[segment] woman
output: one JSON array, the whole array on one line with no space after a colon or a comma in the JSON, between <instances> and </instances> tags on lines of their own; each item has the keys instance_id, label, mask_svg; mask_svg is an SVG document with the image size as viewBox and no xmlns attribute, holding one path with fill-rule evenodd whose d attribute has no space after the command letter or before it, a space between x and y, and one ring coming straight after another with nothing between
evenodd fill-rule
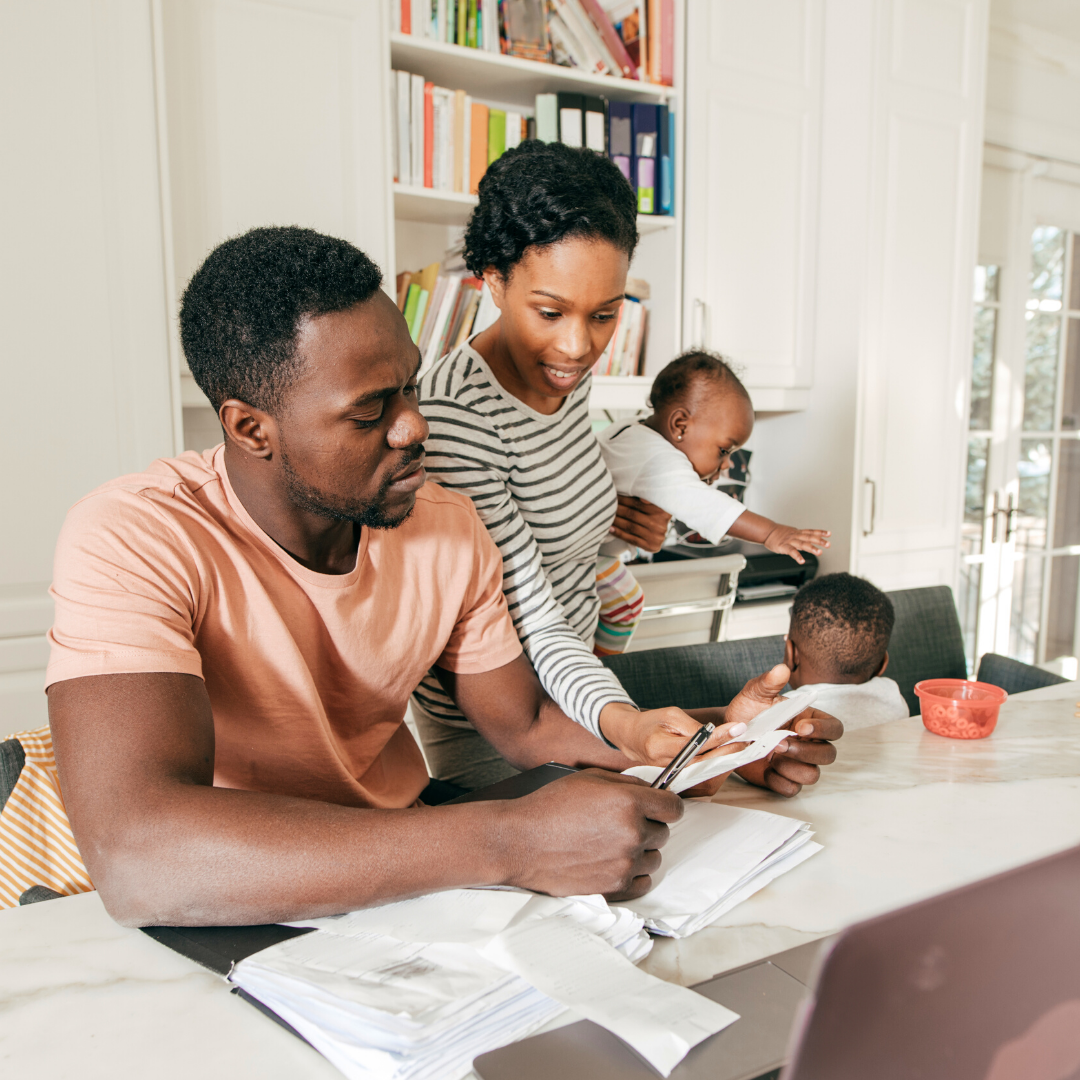
<instances>
[{"instance_id":1,"label":"woman","mask_svg":"<svg viewBox=\"0 0 1080 1080\"><path fill-rule=\"evenodd\" d=\"M579 724L623 750L653 724L685 736L698 725L678 709L638 712L617 679L591 652L599 606L596 589L597 550L610 533L643 546L659 547L667 521L640 505L619 508L613 482L603 463L588 419L589 371L611 339L637 237L635 195L615 165L592 151L530 141L508 152L489 167L465 235L465 260L470 272L483 277L500 312L498 321L442 360L421 381L420 406L432 429L426 444L429 477L469 496L504 557L504 594L524 648L548 694ZM435 777L473 789L515 771L468 723L431 674L414 693L413 712Z\"/></svg>"}]
</instances>

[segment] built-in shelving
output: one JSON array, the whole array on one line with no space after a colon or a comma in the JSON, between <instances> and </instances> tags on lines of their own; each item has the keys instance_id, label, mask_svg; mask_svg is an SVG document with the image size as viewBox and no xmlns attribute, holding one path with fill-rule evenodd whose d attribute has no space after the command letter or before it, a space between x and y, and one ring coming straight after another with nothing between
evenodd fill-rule
<instances>
[{"instance_id":1,"label":"built-in shelving","mask_svg":"<svg viewBox=\"0 0 1080 1080\"><path fill-rule=\"evenodd\" d=\"M678 96L674 88L635 80L590 74L579 69L539 62L393 32L390 36L392 68L419 73L439 85L452 89L464 88L473 96L511 105L532 108L537 93L558 91L597 95L628 101L671 101Z\"/></svg>"},{"instance_id":2,"label":"built-in shelving","mask_svg":"<svg viewBox=\"0 0 1080 1080\"><path fill-rule=\"evenodd\" d=\"M395 219L443 225L465 225L478 200L475 195L421 187L406 186L395 183L393 187ZM638 215L638 231L643 235L656 231L674 227L677 223L677 217L660 215Z\"/></svg>"}]
</instances>

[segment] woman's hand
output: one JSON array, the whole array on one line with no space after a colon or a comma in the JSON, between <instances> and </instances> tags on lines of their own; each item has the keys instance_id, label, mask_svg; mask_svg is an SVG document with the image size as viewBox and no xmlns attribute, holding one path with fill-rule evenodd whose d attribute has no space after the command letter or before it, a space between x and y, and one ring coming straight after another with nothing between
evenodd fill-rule
<instances>
[{"instance_id":1,"label":"woman's hand","mask_svg":"<svg viewBox=\"0 0 1080 1080\"><path fill-rule=\"evenodd\" d=\"M659 551L666 536L671 515L646 500L636 497L619 495L617 513L610 531L618 538L649 552Z\"/></svg>"},{"instance_id":2,"label":"woman's hand","mask_svg":"<svg viewBox=\"0 0 1080 1080\"><path fill-rule=\"evenodd\" d=\"M800 564L806 563L800 552L805 551L820 555L823 548L828 548L830 544L828 538L832 533L826 530L810 529L798 529L790 526L776 525L762 543L771 551L788 555Z\"/></svg>"}]
</instances>

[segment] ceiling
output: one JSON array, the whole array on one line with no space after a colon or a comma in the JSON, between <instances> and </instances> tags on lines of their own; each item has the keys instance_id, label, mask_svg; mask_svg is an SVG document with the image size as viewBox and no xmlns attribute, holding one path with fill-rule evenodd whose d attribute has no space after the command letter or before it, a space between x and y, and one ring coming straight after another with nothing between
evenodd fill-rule
<instances>
[{"instance_id":1,"label":"ceiling","mask_svg":"<svg viewBox=\"0 0 1080 1080\"><path fill-rule=\"evenodd\" d=\"M991 20L997 27L1014 23L1023 23L1053 34L1080 42L1080 0L991 0Z\"/></svg>"}]
</instances>

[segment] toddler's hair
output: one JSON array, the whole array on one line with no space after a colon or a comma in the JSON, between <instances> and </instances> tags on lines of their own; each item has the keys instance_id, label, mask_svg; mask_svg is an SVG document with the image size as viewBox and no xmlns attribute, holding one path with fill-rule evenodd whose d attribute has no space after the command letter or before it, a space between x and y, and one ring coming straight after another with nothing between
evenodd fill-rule
<instances>
[{"instance_id":1,"label":"toddler's hair","mask_svg":"<svg viewBox=\"0 0 1080 1080\"><path fill-rule=\"evenodd\" d=\"M750 395L727 360L719 354L702 349L694 349L683 353L670 362L656 377L650 392L649 403L654 411L677 402L684 404L696 385L708 380L715 388L735 393L750 402Z\"/></svg>"},{"instance_id":2,"label":"toddler's hair","mask_svg":"<svg viewBox=\"0 0 1080 1080\"><path fill-rule=\"evenodd\" d=\"M893 606L887 595L865 579L845 573L832 573L815 578L801 587L794 597L789 635L818 670L832 673L836 680L865 682L875 676L885 658L895 618Z\"/></svg>"}]
</instances>

